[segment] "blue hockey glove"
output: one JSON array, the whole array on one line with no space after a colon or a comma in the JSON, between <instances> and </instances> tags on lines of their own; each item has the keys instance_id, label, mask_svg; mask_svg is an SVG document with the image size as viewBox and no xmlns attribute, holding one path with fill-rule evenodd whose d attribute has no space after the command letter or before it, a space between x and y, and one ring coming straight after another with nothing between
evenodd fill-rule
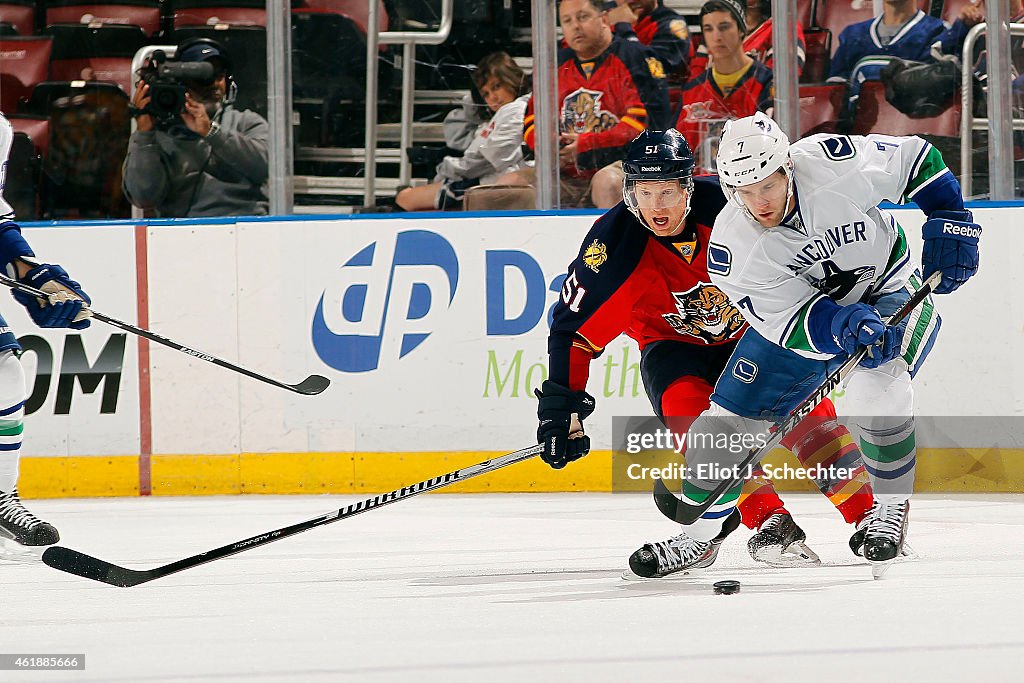
<instances>
[{"instance_id":1,"label":"blue hockey glove","mask_svg":"<svg viewBox=\"0 0 1024 683\"><path fill-rule=\"evenodd\" d=\"M542 460L555 469L562 469L570 462L586 456L590 449L590 438L584 434L582 422L594 411L595 399L584 391L573 391L551 380L544 380L541 390L534 390L539 402L538 410L539 424L537 435L538 443L544 444L544 450L541 454Z\"/></svg>"},{"instance_id":2,"label":"blue hockey glove","mask_svg":"<svg viewBox=\"0 0 1024 683\"><path fill-rule=\"evenodd\" d=\"M68 328L80 330L90 326L88 305L92 302L78 283L70 279L68 274L60 265L48 264L41 264L28 271L19 281L45 292L49 295L49 299L45 300L17 290L12 290L13 297L24 306L35 323L44 328Z\"/></svg>"},{"instance_id":3,"label":"blue hockey glove","mask_svg":"<svg viewBox=\"0 0 1024 683\"><path fill-rule=\"evenodd\" d=\"M938 270L942 273L942 281L934 291L938 294L950 293L958 288L977 272L979 264L979 251L978 244L982 229L980 225L974 223L972 213L966 211L934 211L923 226L924 245L922 255L923 270L925 279Z\"/></svg>"},{"instance_id":4,"label":"blue hockey glove","mask_svg":"<svg viewBox=\"0 0 1024 683\"><path fill-rule=\"evenodd\" d=\"M863 367L874 368L891 360L898 355L900 347L900 336L896 328L884 324L877 310L866 304L858 303L843 307L836 313L831 322L831 333L837 345L841 347L845 353L852 356L862 347L868 347L868 353L860 363Z\"/></svg>"}]
</instances>

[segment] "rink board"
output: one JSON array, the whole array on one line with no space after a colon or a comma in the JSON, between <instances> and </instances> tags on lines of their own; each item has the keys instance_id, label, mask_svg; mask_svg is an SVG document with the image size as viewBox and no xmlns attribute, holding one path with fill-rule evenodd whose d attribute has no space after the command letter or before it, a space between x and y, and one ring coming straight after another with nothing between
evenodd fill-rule
<instances>
[{"instance_id":1,"label":"rink board","mask_svg":"<svg viewBox=\"0 0 1024 683\"><path fill-rule=\"evenodd\" d=\"M36 391L38 407L27 419L22 486L24 494L40 497L153 494L290 493L355 493L388 490L530 445L536 422L533 389L545 378L548 320L570 262L596 215L579 212L562 214L486 215L477 214L186 221L30 226L27 235L41 257L64 263L93 297L97 309L286 382L296 382L311 373L327 375L334 384L318 398L291 394L140 340L98 323L83 333L39 332L14 303L3 308L13 329L44 339L25 355L30 392L47 380L34 358L52 351L50 392ZM1024 416L1021 392L1022 306L1011 293L1021 290L1019 221L1024 205L978 205L975 212L984 229L981 272L962 293L938 300L945 321L939 343L915 383L919 415ZM639 354L632 341L620 336L592 366L589 390L597 399L597 413L586 424L599 451L557 474L535 461L463 484L464 491L609 491L611 416L651 414L639 375ZM921 441L920 490L1024 491L1023 445L1011 437L954 443ZM909 209L896 211L916 253L922 214Z\"/></svg>"}]
</instances>

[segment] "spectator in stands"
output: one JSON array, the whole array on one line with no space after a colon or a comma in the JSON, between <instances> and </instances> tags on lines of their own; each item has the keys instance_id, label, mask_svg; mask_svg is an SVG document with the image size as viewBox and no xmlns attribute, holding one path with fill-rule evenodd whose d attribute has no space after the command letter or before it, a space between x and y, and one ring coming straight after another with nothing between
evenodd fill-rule
<instances>
[{"instance_id":1,"label":"spectator in stands","mask_svg":"<svg viewBox=\"0 0 1024 683\"><path fill-rule=\"evenodd\" d=\"M649 47L652 52L661 62L667 75L671 75L680 72L684 81L690 49L689 33L685 18L674 10L664 6L664 0L615 0L618 6L608 11L608 17L616 36L623 39L638 41Z\"/></svg>"},{"instance_id":2,"label":"spectator in stands","mask_svg":"<svg viewBox=\"0 0 1024 683\"><path fill-rule=\"evenodd\" d=\"M598 206L609 207L621 202L621 180L616 188L606 183L601 193L594 174L621 161L626 146L648 125L662 129L672 125L663 65L643 45L614 36L602 0L560 0L559 17L567 45L558 51L558 90L560 139L560 198L562 207ZM499 183L534 186L536 170L528 167L499 179ZM530 150L534 148L533 100L531 96L526 113L524 139ZM591 180L595 180L593 197L591 191Z\"/></svg>"},{"instance_id":3,"label":"spectator in stands","mask_svg":"<svg viewBox=\"0 0 1024 683\"><path fill-rule=\"evenodd\" d=\"M839 45L832 59L829 82L848 81L851 85L851 96L856 97L860 84L867 80L879 80L879 74L891 57L920 62L931 61L930 49L932 44L941 40L946 28L941 20L927 15L918 8L918 0L886 0L883 7L883 13L873 19L853 24L844 29L839 35Z\"/></svg>"},{"instance_id":4,"label":"spectator in stands","mask_svg":"<svg viewBox=\"0 0 1024 683\"><path fill-rule=\"evenodd\" d=\"M494 183L500 175L517 170L523 161L522 144L523 120L529 96L527 78L511 56L504 52L497 52L482 58L472 76L473 82L492 115L490 120L477 127L475 136L462 157L446 156L437 167L437 174L430 184L404 189L397 195L396 202L404 211L437 210L461 209L464 191L474 186Z\"/></svg>"},{"instance_id":5,"label":"spectator in stands","mask_svg":"<svg viewBox=\"0 0 1024 683\"><path fill-rule=\"evenodd\" d=\"M773 70L773 24L771 16L771 0L747 0L745 8L745 36L743 42L743 51L766 66ZM709 67L710 61L706 45L701 44L697 49L690 66L690 78L694 79ZM803 28L798 21L796 27L797 40L796 51L798 75L802 73L805 61L805 41Z\"/></svg>"},{"instance_id":6,"label":"spectator in stands","mask_svg":"<svg viewBox=\"0 0 1024 683\"><path fill-rule=\"evenodd\" d=\"M703 172L713 172L719 134L727 120L749 116L758 110L765 111L773 104L773 79L771 70L744 52L743 42L746 30L745 7L741 0L710 0L701 7L700 16L703 40L711 59L711 66L683 87L683 105L675 127L685 136L695 155L698 169Z\"/></svg>"},{"instance_id":7,"label":"spectator in stands","mask_svg":"<svg viewBox=\"0 0 1024 683\"><path fill-rule=\"evenodd\" d=\"M147 108L150 103L150 86L140 79L132 101L138 127L131 136L124 166L123 187L130 201L139 208L154 210L161 217L261 215L268 213L268 147L269 125L263 117L250 110L236 110L233 105L237 89L232 77L232 59L220 44L205 38L192 38L178 46L175 60L183 62L208 62L214 66L214 79L208 82L185 82L187 92L183 111L169 123L158 123Z\"/></svg>"}]
</instances>

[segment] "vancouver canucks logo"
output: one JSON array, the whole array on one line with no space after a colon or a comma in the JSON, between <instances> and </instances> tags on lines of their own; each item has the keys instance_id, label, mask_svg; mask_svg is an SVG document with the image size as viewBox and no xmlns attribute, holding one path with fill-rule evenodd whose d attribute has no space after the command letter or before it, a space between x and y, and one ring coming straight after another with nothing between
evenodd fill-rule
<instances>
[{"instance_id":1,"label":"vancouver canucks logo","mask_svg":"<svg viewBox=\"0 0 1024 683\"><path fill-rule=\"evenodd\" d=\"M823 278L810 277L812 285L834 300L840 301L846 297L862 282L871 280L875 273L875 266L863 266L849 270L840 270L832 260L826 260L821 262L824 274Z\"/></svg>"},{"instance_id":2,"label":"vancouver canucks logo","mask_svg":"<svg viewBox=\"0 0 1024 683\"><path fill-rule=\"evenodd\" d=\"M604 264L608 259L607 249L606 245L595 239L585 250L583 258L584 264L596 274L599 270L600 266Z\"/></svg>"},{"instance_id":3,"label":"vancouver canucks logo","mask_svg":"<svg viewBox=\"0 0 1024 683\"><path fill-rule=\"evenodd\" d=\"M561 132L571 132L577 134L608 131L620 122L617 116L603 110L601 100L605 93L584 88L580 88L564 97L561 115Z\"/></svg>"},{"instance_id":4,"label":"vancouver canucks logo","mask_svg":"<svg viewBox=\"0 0 1024 683\"><path fill-rule=\"evenodd\" d=\"M745 325L745 320L721 290L713 285L701 283L684 292L672 292L678 313L663 314L664 319L680 334L695 337L709 344L723 341L735 335Z\"/></svg>"}]
</instances>

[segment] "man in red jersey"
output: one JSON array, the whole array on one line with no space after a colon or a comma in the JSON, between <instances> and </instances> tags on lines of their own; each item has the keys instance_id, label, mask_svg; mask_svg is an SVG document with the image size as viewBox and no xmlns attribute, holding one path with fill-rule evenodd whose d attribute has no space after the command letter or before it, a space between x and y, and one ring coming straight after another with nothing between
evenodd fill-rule
<instances>
[{"instance_id":1,"label":"man in red jersey","mask_svg":"<svg viewBox=\"0 0 1024 683\"><path fill-rule=\"evenodd\" d=\"M538 441L546 446L541 458L556 470L588 453L590 444L581 422L594 411L594 399L585 391L591 362L622 332L636 340L641 350L641 377L655 412L675 434L684 434L693 418L708 406L713 387L747 326L741 314L709 280L705 250L714 220L727 202L716 177L693 177L694 158L682 134L673 130L646 131L634 140L623 164L626 176L622 201L600 218L588 234L576 259L570 264L559 302L555 307L549 340L549 376L538 393ZM835 409L827 400L782 442L804 463L808 461L853 464L859 473L842 482L828 482L823 492L844 489L842 499L828 495L849 523L861 520L873 501L849 433L834 421ZM759 530L747 545L753 557L772 564L817 563L817 556L804 545L805 535L786 510L767 479L752 480L751 491L739 508L745 524ZM712 564L722 539L739 524L739 515L724 522L721 538L696 550L678 537L654 545L664 562L649 577Z\"/></svg>"},{"instance_id":2,"label":"man in red jersey","mask_svg":"<svg viewBox=\"0 0 1024 683\"><path fill-rule=\"evenodd\" d=\"M609 203L590 197L591 180L599 170L621 159L630 141L649 124L662 129L672 124L664 71L660 61L639 43L614 38L602 0L562 0L559 5L559 18L567 46L558 51L558 88L560 143L560 197L562 207L612 206L618 198ZM535 185L535 169L527 168L499 178L498 184ZM524 121L524 142L534 150L534 102L531 96Z\"/></svg>"},{"instance_id":3,"label":"man in red jersey","mask_svg":"<svg viewBox=\"0 0 1024 683\"><path fill-rule=\"evenodd\" d=\"M616 36L628 40L635 40L647 46L661 62L666 72L670 77L678 71L682 81L686 80L687 64L690 47L689 33L685 18L674 10L664 6L664 0L616 0L618 6L609 11L609 20L613 27Z\"/></svg>"}]
</instances>

